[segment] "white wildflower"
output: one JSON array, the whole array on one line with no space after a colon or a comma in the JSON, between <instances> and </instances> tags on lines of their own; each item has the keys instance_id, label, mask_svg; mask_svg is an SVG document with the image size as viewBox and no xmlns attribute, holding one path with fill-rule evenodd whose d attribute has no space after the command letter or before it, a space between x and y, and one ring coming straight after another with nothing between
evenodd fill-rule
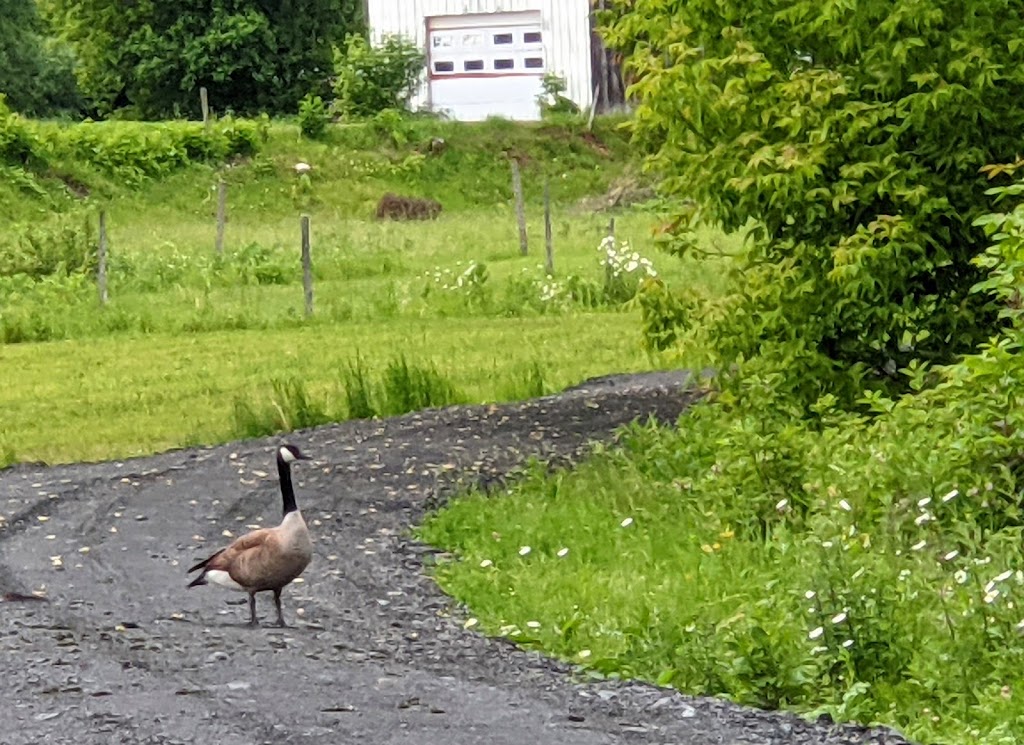
<instances>
[{"instance_id":1,"label":"white wildflower","mask_svg":"<svg viewBox=\"0 0 1024 745\"><path fill-rule=\"evenodd\" d=\"M810 640L816 640L820 638L824 633L823 627L819 626L814 629L807 635Z\"/></svg>"},{"instance_id":2,"label":"white wildflower","mask_svg":"<svg viewBox=\"0 0 1024 745\"><path fill-rule=\"evenodd\" d=\"M854 640L850 639L846 639L842 644L843 647L848 649L849 648L853 646L854 642Z\"/></svg>"},{"instance_id":3,"label":"white wildflower","mask_svg":"<svg viewBox=\"0 0 1024 745\"><path fill-rule=\"evenodd\" d=\"M958 584L963 584L967 582L968 576L967 572L961 569L954 572L954 578Z\"/></svg>"},{"instance_id":4,"label":"white wildflower","mask_svg":"<svg viewBox=\"0 0 1024 745\"><path fill-rule=\"evenodd\" d=\"M569 549L567 547L563 547L557 552L557 556L561 558L565 557L569 553Z\"/></svg>"},{"instance_id":5,"label":"white wildflower","mask_svg":"<svg viewBox=\"0 0 1024 745\"><path fill-rule=\"evenodd\" d=\"M928 512L924 512L915 519L915 525L920 526L925 524L933 520L933 516Z\"/></svg>"},{"instance_id":6,"label":"white wildflower","mask_svg":"<svg viewBox=\"0 0 1024 745\"><path fill-rule=\"evenodd\" d=\"M919 508L923 508L930 504L933 499L929 496L918 500L917 505Z\"/></svg>"},{"instance_id":7,"label":"white wildflower","mask_svg":"<svg viewBox=\"0 0 1024 745\"><path fill-rule=\"evenodd\" d=\"M628 527L633 523L633 519L632 517L628 517L621 521L620 526L624 528Z\"/></svg>"},{"instance_id":8,"label":"white wildflower","mask_svg":"<svg viewBox=\"0 0 1024 745\"><path fill-rule=\"evenodd\" d=\"M838 502L840 508L847 512L852 511L852 507L846 499L843 499Z\"/></svg>"},{"instance_id":9,"label":"white wildflower","mask_svg":"<svg viewBox=\"0 0 1024 745\"><path fill-rule=\"evenodd\" d=\"M999 597L1000 593L998 589L992 589L991 591L987 592L984 598L984 601L987 605L992 603Z\"/></svg>"},{"instance_id":10,"label":"white wildflower","mask_svg":"<svg viewBox=\"0 0 1024 745\"><path fill-rule=\"evenodd\" d=\"M785 498L776 503L775 509L780 512L785 511L789 504L789 500Z\"/></svg>"},{"instance_id":11,"label":"white wildflower","mask_svg":"<svg viewBox=\"0 0 1024 745\"><path fill-rule=\"evenodd\" d=\"M845 621L848 617L846 612L841 612L832 617L831 621L833 625L837 625Z\"/></svg>"},{"instance_id":12,"label":"white wildflower","mask_svg":"<svg viewBox=\"0 0 1024 745\"><path fill-rule=\"evenodd\" d=\"M532 550L530 546L524 546L520 547L518 552L520 556L525 556L529 554Z\"/></svg>"},{"instance_id":13,"label":"white wildflower","mask_svg":"<svg viewBox=\"0 0 1024 745\"><path fill-rule=\"evenodd\" d=\"M805 592L805 598L809 600L814 598L815 596L816 598L816 592L813 590L809 590Z\"/></svg>"},{"instance_id":14,"label":"white wildflower","mask_svg":"<svg viewBox=\"0 0 1024 745\"><path fill-rule=\"evenodd\" d=\"M943 503L947 503L960 495L958 489L953 489L942 497L941 500Z\"/></svg>"},{"instance_id":15,"label":"white wildflower","mask_svg":"<svg viewBox=\"0 0 1024 745\"><path fill-rule=\"evenodd\" d=\"M996 576L993 580L993 582L1002 582L1008 580L1013 574L1013 570L1008 570Z\"/></svg>"},{"instance_id":16,"label":"white wildflower","mask_svg":"<svg viewBox=\"0 0 1024 745\"><path fill-rule=\"evenodd\" d=\"M493 566L493 561L489 559L485 559L481 561L479 566L482 568L487 568Z\"/></svg>"},{"instance_id":17,"label":"white wildflower","mask_svg":"<svg viewBox=\"0 0 1024 745\"><path fill-rule=\"evenodd\" d=\"M926 547L927 543L925 540L922 540L912 546L911 550L915 551L919 551Z\"/></svg>"},{"instance_id":18,"label":"white wildflower","mask_svg":"<svg viewBox=\"0 0 1024 745\"><path fill-rule=\"evenodd\" d=\"M953 550L948 552L942 557L944 561L952 561L959 556L959 550Z\"/></svg>"}]
</instances>

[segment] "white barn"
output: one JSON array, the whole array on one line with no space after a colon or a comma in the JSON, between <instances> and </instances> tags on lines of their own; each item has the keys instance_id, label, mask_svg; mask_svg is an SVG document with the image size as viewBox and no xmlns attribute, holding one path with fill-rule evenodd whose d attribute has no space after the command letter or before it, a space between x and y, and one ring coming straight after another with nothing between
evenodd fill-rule
<instances>
[{"instance_id":1,"label":"white barn","mask_svg":"<svg viewBox=\"0 0 1024 745\"><path fill-rule=\"evenodd\" d=\"M564 94L583 109L593 104L591 0L366 0L366 15L373 41L388 35L399 35L414 41L426 54L427 71L411 100L412 108L436 111L458 120L472 121L497 116L518 120L535 120L541 118L537 97L542 91L541 81L545 73L553 73L565 79L568 87Z\"/></svg>"}]
</instances>

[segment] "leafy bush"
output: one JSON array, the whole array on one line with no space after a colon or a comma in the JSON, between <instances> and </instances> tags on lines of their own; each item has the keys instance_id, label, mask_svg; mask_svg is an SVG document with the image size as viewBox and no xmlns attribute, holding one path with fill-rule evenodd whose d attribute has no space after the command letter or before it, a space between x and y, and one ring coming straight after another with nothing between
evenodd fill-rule
<instances>
[{"instance_id":1,"label":"leafy bush","mask_svg":"<svg viewBox=\"0 0 1024 745\"><path fill-rule=\"evenodd\" d=\"M36 149L36 141L25 121L10 109L2 93L0 93L0 163L16 165L25 165Z\"/></svg>"},{"instance_id":2,"label":"leafy bush","mask_svg":"<svg viewBox=\"0 0 1024 745\"><path fill-rule=\"evenodd\" d=\"M315 139L322 136L331 120L331 116L327 106L320 95L308 94L299 102L299 109L298 118L301 131L303 135Z\"/></svg>"},{"instance_id":3,"label":"leafy bush","mask_svg":"<svg viewBox=\"0 0 1024 745\"><path fill-rule=\"evenodd\" d=\"M6 94L10 107L23 114L33 116L49 116L78 113L81 103L72 71L73 61L67 49L54 40L45 38L44 31L34 0L5 0L0 6L0 93Z\"/></svg>"},{"instance_id":4,"label":"leafy bush","mask_svg":"<svg viewBox=\"0 0 1024 745\"><path fill-rule=\"evenodd\" d=\"M10 277L21 275L34 279L60 274L64 275L77 273L90 274L96 271L96 238L92 225L93 215L76 215L58 218L49 224L25 226L13 229L0 236L0 277Z\"/></svg>"},{"instance_id":5,"label":"leafy bush","mask_svg":"<svg viewBox=\"0 0 1024 745\"><path fill-rule=\"evenodd\" d=\"M424 70L425 56L415 43L397 36L387 36L373 47L363 35L353 34L348 36L344 52L335 49L335 108L346 117L369 117L387 109L405 110L410 96Z\"/></svg>"},{"instance_id":6,"label":"leafy bush","mask_svg":"<svg viewBox=\"0 0 1024 745\"><path fill-rule=\"evenodd\" d=\"M542 79L542 86L543 92L536 97L540 106L542 115L573 114L579 113L579 107L575 102L563 95L567 88L567 82L564 78L554 73L546 72Z\"/></svg>"},{"instance_id":7,"label":"leafy bush","mask_svg":"<svg viewBox=\"0 0 1024 745\"><path fill-rule=\"evenodd\" d=\"M1000 1L922 7L913 0L877 1L836 6L803 0L752 10L743 2L701 3L642 0L621 4L607 31L610 43L626 52L638 103L634 125L635 142L648 149L666 195L693 199L677 210L671 250L689 251L688 228L703 221L750 233L730 294L692 319L704 319L721 368L758 356L788 373L780 382L812 401L823 385L851 400L863 383L898 388L896 371L915 359L946 363L988 337L997 311L989 298L968 292L981 275L972 262L983 237L970 223L985 210L983 165L1015 158L1024 117L1023 18Z\"/></svg>"},{"instance_id":8,"label":"leafy bush","mask_svg":"<svg viewBox=\"0 0 1024 745\"><path fill-rule=\"evenodd\" d=\"M171 12L158 4L97 0L83 4L74 0L47 0L39 5L52 27L75 52L77 77L91 109L105 116L115 111L146 119L198 117L200 108L198 89L208 88L210 104L216 111L242 114L294 112L301 97L311 90L322 92L330 71L333 41L362 26L362 5L354 0L319 0L298 5L237 0L230 3L179 2Z\"/></svg>"},{"instance_id":9,"label":"leafy bush","mask_svg":"<svg viewBox=\"0 0 1024 745\"><path fill-rule=\"evenodd\" d=\"M30 129L37 142L36 152L47 158L61 158L89 163L126 183L133 184L143 179L163 176L194 162L218 162L232 157L253 155L259 147L260 126L256 121L228 119L218 120L207 132L200 123L182 122L169 122L158 124L127 122L88 122L66 125L33 122Z\"/></svg>"}]
</instances>

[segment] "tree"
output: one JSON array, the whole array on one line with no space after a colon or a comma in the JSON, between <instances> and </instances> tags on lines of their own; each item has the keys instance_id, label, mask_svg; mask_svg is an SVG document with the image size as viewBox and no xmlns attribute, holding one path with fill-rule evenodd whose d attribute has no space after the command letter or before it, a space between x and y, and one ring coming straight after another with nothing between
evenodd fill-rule
<instances>
[{"instance_id":1,"label":"tree","mask_svg":"<svg viewBox=\"0 0 1024 745\"><path fill-rule=\"evenodd\" d=\"M105 115L121 108L144 119L199 113L198 88L207 87L213 107L244 114L294 112L300 99L308 93L327 93L332 69L332 45L362 23L360 0L317 0L308 3L295 0L188 0L178 3L159 3L148 0L130 4L118 0L41 0L46 13L77 53L77 75L83 91L98 112Z\"/></svg>"},{"instance_id":2,"label":"tree","mask_svg":"<svg viewBox=\"0 0 1024 745\"><path fill-rule=\"evenodd\" d=\"M915 359L946 363L995 331L997 309L989 296L969 292L983 274L971 261L984 248L984 235L970 223L987 208L983 165L1014 160L1024 128L1024 6L1011 0L864 0L857 2L802 0L632 0L618 3L605 31L610 43L627 54L637 105L633 133L663 177L664 193L693 200L667 228L674 251L694 251L686 230L702 220L736 231L752 225L730 293L716 305L690 304L683 316L704 318L722 368L746 361L768 362L782 384L812 395L831 389L858 395L863 382L899 385L896 371Z\"/></svg>"},{"instance_id":3,"label":"tree","mask_svg":"<svg viewBox=\"0 0 1024 745\"><path fill-rule=\"evenodd\" d=\"M13 109L25 114L38 115L58 114L76 110L79 103L69 55L60 46L45 38L43 25L37 12L34 0L0 0L0 93L5 95L8 103Z\"/></svg>"}]
</instances>

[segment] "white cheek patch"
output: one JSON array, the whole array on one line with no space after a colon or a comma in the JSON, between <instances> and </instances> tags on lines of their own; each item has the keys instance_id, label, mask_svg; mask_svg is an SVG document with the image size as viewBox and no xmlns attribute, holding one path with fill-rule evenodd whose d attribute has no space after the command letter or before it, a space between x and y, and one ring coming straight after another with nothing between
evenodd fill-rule
<instances>
[{"instance_id":1,"label":"white cheek patch","mask_svg":"<svg viewBox=\"0 0 1024 745\"><path fill-rule=\"evenodd\" d=\"M282 460L287 463L292 463L296 461L296 458L288 448L282 447L279 450L279 454Z\"/></svg>"},{"instance_id":2,"label":"white cheek patch","mask_svg":"<svg viewBox=\"0 0 1024 745\"><path fill-rule=\"evenodd\" d=\"M219 570L211 570L206 572L206 578L210 581L216 584L233 590L246 591L246 589L234 580L227 571Z\"/></svg>"}]
</instances>

